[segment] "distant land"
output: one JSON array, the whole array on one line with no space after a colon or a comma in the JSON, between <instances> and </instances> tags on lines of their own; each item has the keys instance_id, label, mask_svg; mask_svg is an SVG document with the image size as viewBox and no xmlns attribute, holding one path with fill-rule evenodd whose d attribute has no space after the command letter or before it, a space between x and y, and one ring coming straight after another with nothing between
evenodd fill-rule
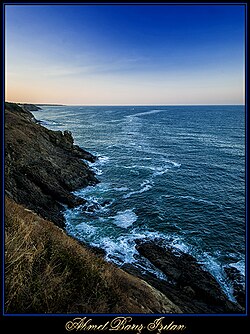
<instances>
[{"instance_id":1,"label":"distant land","mask_svg":"<svg viewBox=\"0 0 250 334\"><path fill-rule=\"evenodd\" d=\"M38 107L63 106L82 106L86 107L97 106L103 107L110 106L129 106L133 107L142 106L156 106L154 107L161 106L167 107L170 106L227 106L231 105L236 106L245 106L245 104L229 104L225 103L217 104L182 104L178 103L174 104L167 104L169 103L163 104L156 103L154 104L142 104L144 103L138 104L129 104L131 103L125 104L111 104L113 103L107 104L102 104L98 103L94 104L90 104L80 103L82 104L76 103L78 104L70 103L65 104L55 103L35 103L15 102L11 102L21 106L28 105L33 105Z\"/></svg>"},{"instance_id":2,"label":"distant land","mask_svg":"<svg viewBox=\"0 0 250 334\"><path fill-rule=\"evenodd\" d=\"M37 106L65 106L65 104L58 104L44 103L45 104L40 103L36 103Z\"/></svg>"}]
</instances>

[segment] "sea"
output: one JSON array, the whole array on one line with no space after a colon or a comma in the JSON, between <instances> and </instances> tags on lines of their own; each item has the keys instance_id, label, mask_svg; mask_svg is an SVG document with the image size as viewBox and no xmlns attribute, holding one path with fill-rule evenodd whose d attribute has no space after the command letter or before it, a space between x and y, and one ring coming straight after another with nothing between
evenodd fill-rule
<instances>
[{"instance_id":1,"label":"sea","mask_svg":"<svg viewBox=\"0 0 250 334\"><path fill-rule=\"evenodd\" d=\"M43 106L41 110L32 113L46 127L53 130L71 130L76 144L98 157L96 163L88 163L101 183L78 190L75 194L87 200L87 205L65 210L67 233L83 242L105 249L107 260L121 266L128 263L136 266L143 271L153 273L164 280L164 274L139 255L135 247L137 239L152 240L159 239L166 244L194 256L217 280L230 299L234 300L231 286L224 272L225 265L235 267L245 276L246 229L245 144L245 106L240 105L196 106Z\"/></svg>"}]
</instances>

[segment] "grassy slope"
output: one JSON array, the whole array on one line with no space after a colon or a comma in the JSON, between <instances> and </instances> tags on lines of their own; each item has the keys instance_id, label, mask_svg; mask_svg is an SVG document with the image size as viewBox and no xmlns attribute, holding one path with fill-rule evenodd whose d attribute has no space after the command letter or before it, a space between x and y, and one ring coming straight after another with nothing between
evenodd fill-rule
<instances>
[{"instance_id":1,"label":"grassy slope","mask_svg":"<svg viewBox=\"0 0 250 334\"><path fill-rule=\"evenodd\" d=\"M143 281L130 275L110 264L83 247L74 239L66 235L64 231L52 223L41 218L34 213L6 197L5 206L5 313L160 313L181 313L181 310L162 294Z\"/></svg>"}]
</instances>

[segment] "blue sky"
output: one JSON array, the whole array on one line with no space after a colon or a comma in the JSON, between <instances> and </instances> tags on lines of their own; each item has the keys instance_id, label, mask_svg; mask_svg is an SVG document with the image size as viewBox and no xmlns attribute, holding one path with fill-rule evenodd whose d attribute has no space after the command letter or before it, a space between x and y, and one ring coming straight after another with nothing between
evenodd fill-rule
<instances>
[{"instance_id":1,"label":"blue sky","mask_svg":"<svg viewBox=\"0 0 250 334\"><path fill-rule=\"evenodd\" d=\"M244 5L116 5L5 5L6 100L20 102L80 104L244 104L244 56L245 52L244 39Z\"/></svg>"}]
</instances>

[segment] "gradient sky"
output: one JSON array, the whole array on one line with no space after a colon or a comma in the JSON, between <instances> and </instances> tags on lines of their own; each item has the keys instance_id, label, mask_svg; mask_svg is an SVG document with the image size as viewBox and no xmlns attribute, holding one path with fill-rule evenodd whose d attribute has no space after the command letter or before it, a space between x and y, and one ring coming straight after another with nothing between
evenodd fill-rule
<instances>
[{"instance_id":1,"label":"gradient sky","mask_svg":"<svg viewBox=\"0 0 250 334\"><path fill-rule=\"evenodd\" d=\"M16 102L78 104L239 104L244 104L245 89L244 72L245 68L244 5L237 5L5 5L5 28L6 100Z\"/></svg>"}]
</instances>

